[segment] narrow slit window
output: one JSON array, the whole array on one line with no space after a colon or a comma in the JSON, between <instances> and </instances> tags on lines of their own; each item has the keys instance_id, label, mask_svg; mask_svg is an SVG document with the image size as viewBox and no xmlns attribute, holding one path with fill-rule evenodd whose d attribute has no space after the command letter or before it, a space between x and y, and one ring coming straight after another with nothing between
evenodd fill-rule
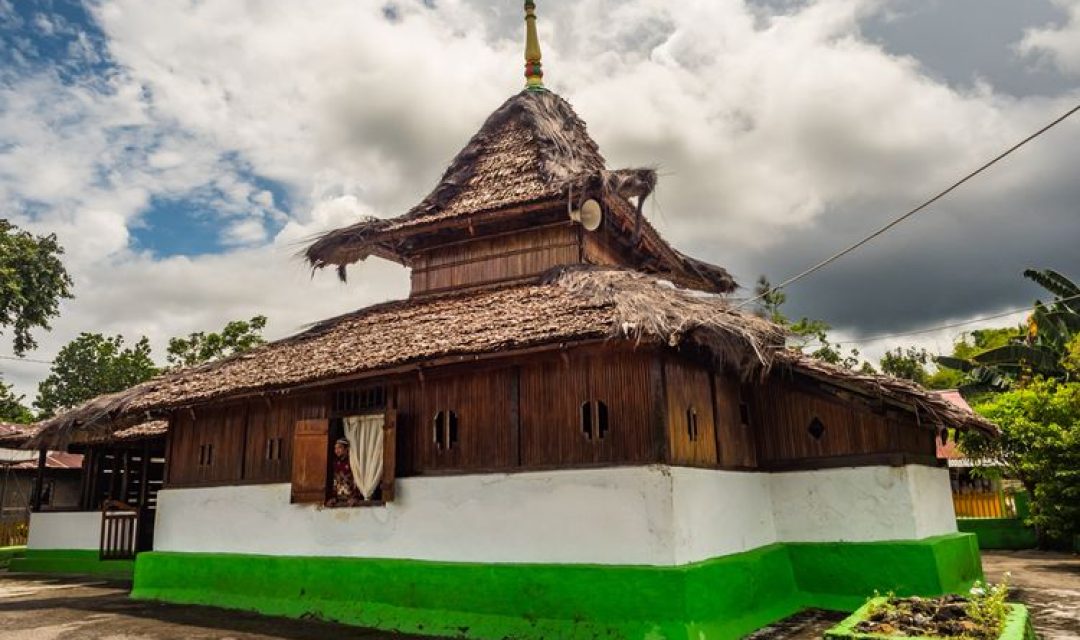
<instances>
[{"instance_id":1,"label":"narrow slit window","mask_svg":"<svg viewBox=\"0 0 1080 640\"><path fill-rule=\"evenodd\" d=\"M593 437L592 403L588 401L581 403L580 412L580 425L581 431L586 440L591 441Z\"/></svg>"},{"instance_id":2,"label":"narrow slit window","mask_svg":"<svg viewBox=\"0 0 1080 640\"><path fill-rule=\"evenodd\" d=\"M696 409L692 406L687 408L686 413L687 423L687 430L690 441L697 441L699 433L698 430L698 423Z\"/></svg>"},{"instance_id":3,"label":"narrow slit window","mask_svg":"<svg viewBox=\"0 0 1080 640\"><path fill-rule=\"evenodd\" d=\"M448 449L453 448L458 442L458 418L456 414L453 410L447 411L447 436L446 440Z\"/></svg>"},{"instance_id":4,"label":"narrow slit window","mask_svg":"<svg viewBox=\"0 0 1080 640\"><path fill-rule=\"evenodd\" d=\"M609 427L608 420L608 409L606 405L603 401L596 401L596 409L597 417L596 421L599 441L605 439Z\"/></svg>"},{"instance_id":5,"label":"narrow slit window","mask_svg":"<svg viewBox=\"0 0 1080 640\"><path fill-rule=\"evenodd\" d=\"M213 445L209 443L206 443L199 446L199 466L209 466L212 464L213 450Z\"/></svg>"},{"instance_id":6,"label":"narrow slit window","mask_svg":"<svg viewBox=\"0 0 1080 640\"><path fill-rule=\"evenodd\" d=\"M445 431L443 427L444 421L444 411L439 411L435 414L433 426L433 439L436 450L441 451L445 448L446 443L445 436Z\"/></svg>"},{"instance_id":7,"label":"narrow slit window","mask_svg":"<svg viewBox=\"0 0 1080 640\"><path fill-rule=\"evenodd\" d=\"M455 411L451 410L440 410L435 415L433 425L433 440L437 451L449 450L453 448L457 445L459 438L459 426L458 417Z\"/></svg>"},{"instance_id":8,"label":"narrow slit window","mask_svg":"<svg viewBox=\"0 0 1080 640\"><path fill-rule=\"evenodd\" d=\"M740 424L744 427L750 427L750 413L748 404L744 401L739 401L739 410Z\"/></svg>"}]
</instances>

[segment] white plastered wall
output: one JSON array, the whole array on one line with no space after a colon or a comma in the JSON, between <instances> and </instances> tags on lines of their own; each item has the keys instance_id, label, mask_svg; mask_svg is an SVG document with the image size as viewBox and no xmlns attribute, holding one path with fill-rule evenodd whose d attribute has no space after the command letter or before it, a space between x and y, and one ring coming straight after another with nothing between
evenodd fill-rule
<instances>
[{"instance_id":1,"label":"white plastered wall","mask_svg":"<svg viewBox=\"0 0 1080 640\"><path fill-rule=\"evenodd\" d=\"M383 557L470 562L560 563L679 565L752 549L776 542L917 539L956 531L946 470L923 467L865 467L768 474L657 466L517 473L404 478L398 480L396 500L385 507L334 509L289 504L290 485L280 484L161 490L154 548L163 551L223 552L274 555Z\"/></svg>"},{"instance_id":2,"label":"white plastered wall","mask_svg":"<svg viewBox=\"0 0 1080 640\"><path fill-rule=\"evenodd\" d=\"M915 465L901 467L877 466L831 469L770 474L774 516L778 538L786 542L867 541L917 539L956 531L947 469Z\"/></svg>"},{"instance_id":3,"label":"white plastered wall","mask_svg":"<svg viewBox=\"0 0 1080 640\"><path fill-rule=\"evenodd\" d=\"M31 514L27 548L39 550L56 549L68 550L99 549L101 532L101 512L39 512Z\"/></svg>"}]
</instances>

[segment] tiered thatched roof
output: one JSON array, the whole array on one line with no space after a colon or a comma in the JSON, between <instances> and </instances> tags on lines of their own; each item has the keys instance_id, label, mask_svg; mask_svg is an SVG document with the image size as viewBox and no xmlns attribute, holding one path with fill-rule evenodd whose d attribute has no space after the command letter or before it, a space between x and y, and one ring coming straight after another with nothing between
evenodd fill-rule
<instances>
[{"instance_id":1,"label":"tiered thatched roof","mask_svg":"<svg viewBox=\"0 0 1080 640\"><path fill-rule=\"evenodd\" d=\"M405 264L410 244L418 234L454 225L464 228L493 220L524 216L540 208L551 209L553 202L566 203L583 199L583 194L600 198L618 225L630 229L636 237L637 250L673 274L683 272L699 280L699 287L719 292L731 292L737 285L725 269L683 256L664 241L628 198L647 198L656 184L656 173L650 169L607 170L596 143L589 137L584 123L565 100L548 91L524 91L509 99L490 116L462 151L454 158L433 191L419 204L402 216L390 219L367 218L347 227L331 231L318 238L304 253L313 268L336 266L343 278L346 266L373 254Z\"/></svg>"}]
</instances>

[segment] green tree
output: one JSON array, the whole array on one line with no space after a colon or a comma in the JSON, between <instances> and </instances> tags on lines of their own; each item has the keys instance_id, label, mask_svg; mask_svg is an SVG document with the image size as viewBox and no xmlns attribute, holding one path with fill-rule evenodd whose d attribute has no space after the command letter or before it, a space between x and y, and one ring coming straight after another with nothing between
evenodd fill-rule
<instances>
[{"instance_id":1,"label":"green tree","mask_svg":"<svg viewBox=\"0 0 1080 640\"><path fill-rule=\"evenodd\" d=\"M144 336L134 346L126 347L122 336L107 337L97 333L84 333L62 348L53 362L49 376L39 384L37 397L34 404L43 418L81 403L102 394L124 390L155 375L158 371L151 358L149 341Z\"/></svg>"},{"instance_id":2,"label":"green tree","mask_svg":"<svg viewBox=\"0 0 1080 640\"><path fill-rule=\"evenodd\" d=\"M859 351L853 348L844 353L839 343L832 343L827 336L832 327L824 321L804 317L794 323L781 311L781 307L786 301L786 294L779 290L773 288L769 280L762 274L755 285L755 295L759 297L758 306L758 314L786 328L789 333L788 347L802 353L808 352L811 357L849 369L856 369L863 373L875 373L874 369L869 363L861 361Z\"/></svg>"},{"instance_id":3,"label":"green tree","mask_svg":"<svg viewBox=\"0 0 1080 640\"><path fill-rule=\"evenodd\" d=\"M925 386L932 375L926 367L931 360L930 354L924 349L918 349L911 347L904 349L898 347L886 352L879 362L881 371L894 377L910 380Z\"/></svg>"},{"instance_id":4,"label":"green tree","mask_svg":"<svg viewBox=\"0 0 1080 640\"><path fill-rule=\"evenodd\" d=\"M5 219L0 219L0 329L10 327L13 332L13 352L20 356L38 345L30 333L34 328L49 329L51 319L58 316L60 299L71 297L70 289L72 281L59 258L64 252L54 235L36 236L17 228Z\"/></svg>"},{"instance_id":5,"label":"green tree","mask_svg":"<svg viewBox=\"0 0 1080 640\"><path fill-rule=\"evenodd\" d=\"M232 321L227 323L221 332L197 332L189 334L186 338L175 337L170 339L167 350L167 359L170 365L180 367L192 366L247 351L266 342L261 333L267 322L266 316L258 315L247 321Z\"/></svg>"},{"instance_id":6,"label":"green tree","mask_svg":"<svg viewBox=\"0 0 1080 640\"><path fill-rule=\"evenodd\" d=\"M33 422L33 415L27 407L23 404L24 396L15 394L11 386L7 384L0 378L0 422L4 422L26 424Z\"/></svg>"},{"instance_id":7,"label":"green tree","mask_svg":"<svg viewBox=\"0 0 1080 640\"><path fill-rule=\"evenodd\" d=\"M1080 287L1061 274L1049 269L1040 271L1028 269L1023 275L1039 284L1056 297L1049 305L1036 300L1028 321L1027 332L1019 333L1006 343L994 346L966 356L945 356L934 359L939 365L965 373L969 386L1002 391L1015 383L1023 383L1037 375L1066 381L1071 376L1061 365L1066 346L1076 335L1080 335Z\"/></svg>"},{"instance_id":8,"label":"green tree","mask_svg":"<svg viewBox=\"0 0 1080 640\"><path fill-rule=\"evenodd\" d=\"M972 431L961 435L960 446L969 457L978 460L995 460L1004 465L999 471L1020 481L1032 497L1032 521L1044 546L1054 541L1067 541L1080 532L1080 383L1059 381L1038 376L1028 384L994 396L975 407L977 411L1000 427L1001 436L994 438Z\"/></svg>"}]
</instances>

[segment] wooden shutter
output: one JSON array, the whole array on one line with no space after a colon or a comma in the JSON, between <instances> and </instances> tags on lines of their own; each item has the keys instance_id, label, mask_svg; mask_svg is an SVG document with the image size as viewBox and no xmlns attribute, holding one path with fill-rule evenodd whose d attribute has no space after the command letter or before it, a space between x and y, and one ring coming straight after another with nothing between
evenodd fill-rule
<instances>
[{"instance_id":1,"label":"wooden shutter","mask_svg":"<svg viewBox=\"0 0 1080 640\"><path fill-rule=\"evenodd\" d=\"M296 503L321 503L325 501L327 492L327 483L329 439L328 435L329 421L325 419L309 419L296 421L293 439L292 462L292 485L291 502Z\"/></svg>"},{"instance_id":2,"label":"wooden shutter","mask_svg":"<svg viewBox=\"0 0 1080 640\"><path fill-rule=\"evenodd\" d=\"M396 427L397 411L393 409L387 409L384 421L383 460L383 472L381 485L383 500L387 502L394 500L396 448Z\"/></svg>"}]
</instances>

